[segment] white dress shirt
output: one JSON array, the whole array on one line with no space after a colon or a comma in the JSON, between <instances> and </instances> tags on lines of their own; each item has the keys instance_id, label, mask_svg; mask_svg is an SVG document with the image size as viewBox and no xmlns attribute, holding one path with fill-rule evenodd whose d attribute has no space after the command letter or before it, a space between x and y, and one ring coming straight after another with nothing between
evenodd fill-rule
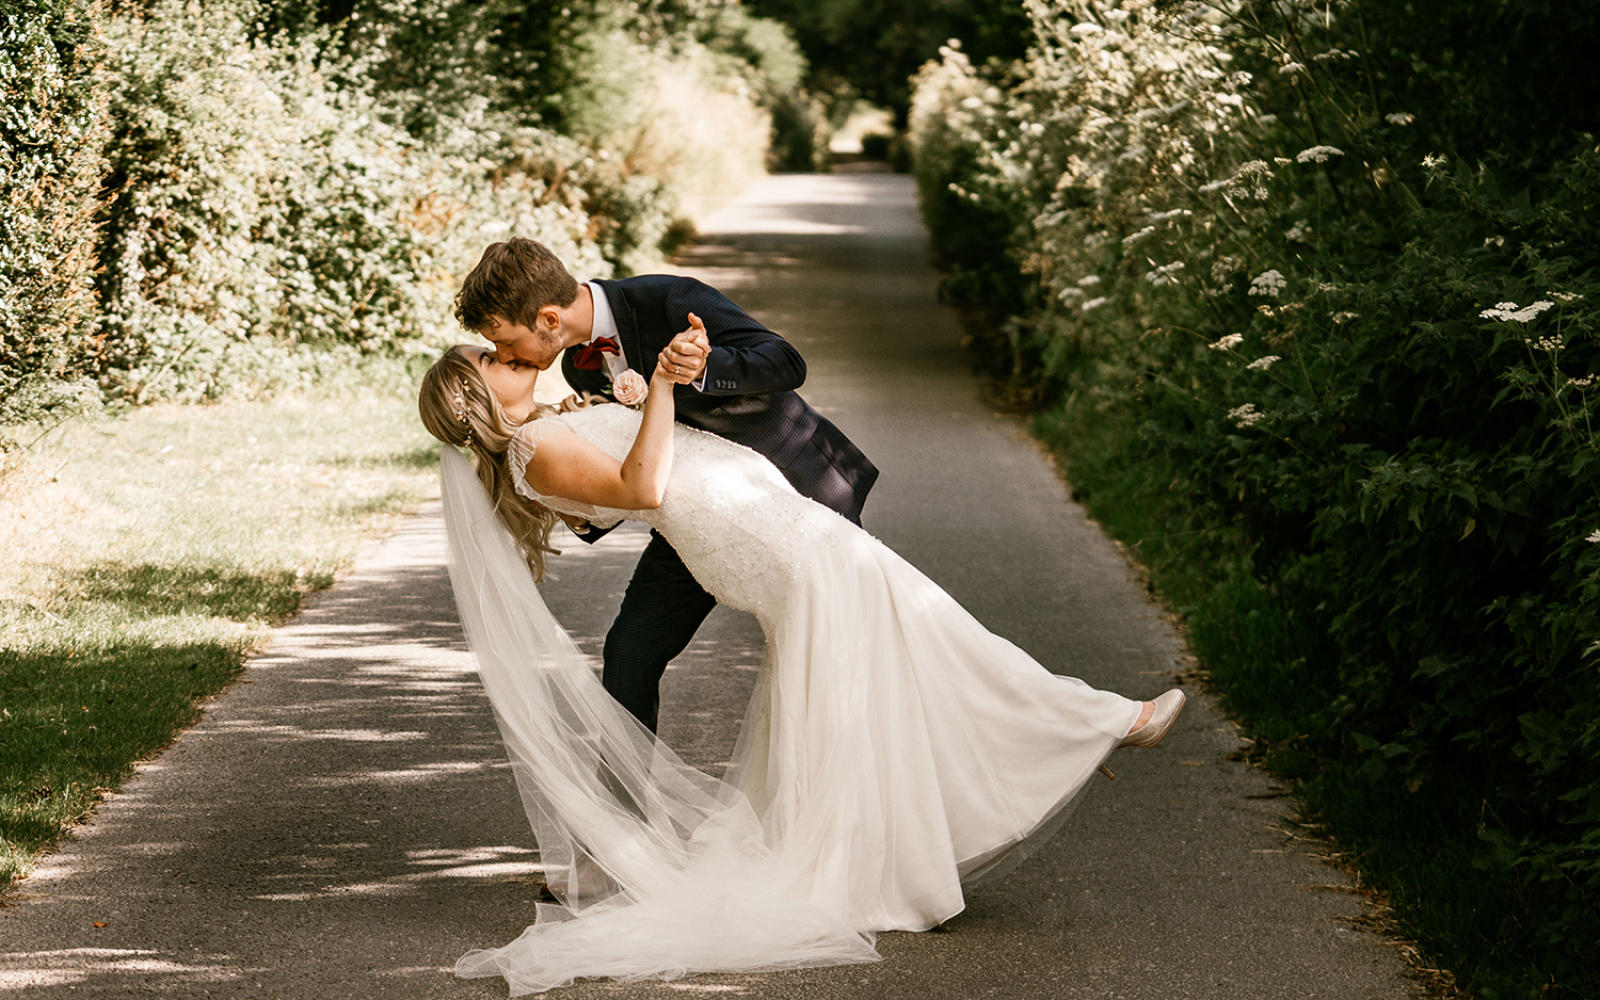
<instances>
[{"instance_id":1,"label":"white dress shirt","mask_svg":"<svg viewBox=\"0 0 1600 1000\"><path fill-rule=\"evenodd\" d=\"M585 282L591 292L593 303L593 319L591 337L584 347L602 337L610 338L618 347L618 354L606 353L602 355L604 363L613 384L622 373L629 369L628 361L623 353L615 318L603 289L593 281ZM695 390L703 392L708 366L703 368L698 378L690 384Z\"/></svg>"}]
</instances>

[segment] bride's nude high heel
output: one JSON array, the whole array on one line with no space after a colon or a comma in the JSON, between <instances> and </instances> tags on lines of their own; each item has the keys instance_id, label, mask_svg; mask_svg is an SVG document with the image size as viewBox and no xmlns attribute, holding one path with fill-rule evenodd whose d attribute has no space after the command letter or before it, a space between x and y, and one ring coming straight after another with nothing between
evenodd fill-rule
<instances>
[{"instance_id":1,"label":"bride's nude high heel","mask_svg":"<svg viewBox=\"0 0 1600 1000\"><path fill-rule=\"evenodd\" d=\"M1143 725L1138 726L1120 739L1115 747L1153 747L1159 744L1172 727L1186 702L1186 697L1181 689L1174 688L1162 694L1152 701L1153 708L1151 716ZM1109 779L1114 779L1115 775L1106 765L1102 764L1097 768Z\"/></svg>"}]
</instances>

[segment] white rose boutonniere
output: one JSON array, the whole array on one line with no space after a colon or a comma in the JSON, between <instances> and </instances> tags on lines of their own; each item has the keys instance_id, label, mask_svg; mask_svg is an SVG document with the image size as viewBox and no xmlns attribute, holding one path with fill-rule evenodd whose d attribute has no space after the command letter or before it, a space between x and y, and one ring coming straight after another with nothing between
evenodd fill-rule
<instances>
[{"instance_id":1,"label":"white rose boutonniere","mask_svg":"<svg viewBox=\"0 0 1600 1000\"><path fill-rule=\"evenodd\" d=\"M643 377L636 371L629 369L620 374L615 380L612 387L613 394L617 402L629 406L636 406L643 403L650 389Z\"/></svg>"}]
</instances>

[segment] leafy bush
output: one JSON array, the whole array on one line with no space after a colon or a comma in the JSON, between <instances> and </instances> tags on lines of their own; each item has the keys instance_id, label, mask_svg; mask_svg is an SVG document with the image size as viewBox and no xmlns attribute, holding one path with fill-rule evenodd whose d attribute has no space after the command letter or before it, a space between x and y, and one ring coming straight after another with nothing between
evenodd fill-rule
<instances>
[{"instance_id":1,"label":"leafy bush","mask_svg":"<svg viewBox=\"0 0 1600 1000\"><path fill-rule=\"evenodd\" d=\"M1075 484L1104 519L1124 526L1191 623L1198 651L1282 768L1394 896L1407 923L1481 995L1589 995L1600 987L1579 943L1600 938L1600 728L1587 708L1600 696L1600 439L1596 439L1596 243L1585 212L1600 196L1600 149L1580 124L1594 119L1596 84L1555 13L1489 0L1464 5L1296 4L1171 4L1030 2L1037 42L1011 76L975 70L954 47L920 75L912 122L926 209L958 290L993 308L1028 307L1008 323L1018 371L1044 402L1040 425L1068 454ZM1550 110L1523 113L1530 64L1569 84Z\"/></svg>"},{"instance_id":2,"label":"leafy bush","mask_svg":"<svg viewBox=\"0 0 1600 1000\"><path fill-rule=\"evenodd\" d=\"M105 90L96 70L95 7L66 0L0 1L0 178L0 424L82 402L94 393L87 376L94 346L88 335L95 306L91 286L93 217L102 166L101 148L106 134Z\"/></svg>"},{"instance_id":3,"label":"leafy bush","mask_svg":"<svg viewBox=\"0 0 1600 1000\"><path fill-rule=\"evenodd\" d=\"M206 399L326 378L364 354L408 356L452 337L449 297L486 242L512 231L541 238L584 277L645 270L701 216L762 169L769 133L768 103L786 109L792 157L808 155L798 131L815 127L799 84L805 64L784 28L709 0L611 4L452 0L146 2L103 9L92 0L0 0L0 76L8 98L0 145L7 169L0 187L0 426L36 418L74 395L130 403ZM526 42L549 66L527 61Z\"/></svg>"}]
</instances>

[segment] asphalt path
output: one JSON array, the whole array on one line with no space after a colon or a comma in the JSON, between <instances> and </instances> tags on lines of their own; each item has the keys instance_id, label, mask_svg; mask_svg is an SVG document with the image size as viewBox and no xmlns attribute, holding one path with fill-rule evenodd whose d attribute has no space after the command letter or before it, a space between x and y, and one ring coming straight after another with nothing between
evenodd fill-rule
<instances>
[{"instance_id":1,"label":"asphalt path","mask_svg":"<svg viewBox=\"0 0 1600 1000\"><path fill-rule=\"evenodd\" d=\"M437 509L429 507L363 554L355 570L284 627L196 725L138 773L0 903L0 998L471 998L504 996L500 980L457 981L450 972L459 953L512 939L532 917L538 859L452 607ZM1073 502L1055 467L1017 423L985 408L964 359L953 314L940 306L909 179L885 174L769 177L716 218L678 263L793 340L809 362L804 395L857 441L883 471L865 511L865 526L944 586L981 620L1055 670L1141 698L1168 688L1183 665L1181 641L1112 544ZM1240 746L1232 726L1197 691L1164 745L1114 755L1115 782L1097 778L1056 840L1012 870L970 888L965 911L936 932L880 936L881 964L750 976L697 976L671 983L580 982L559 997L1042 998L1369 1000L1410 996L1398 948L1365 930L1365 904L1285 819L1289 806L1266 774L1228 758ZM691 761L716 772L725 762L762 650L754 620L720 608L666 676L661 733ZM645 534L624 528L592 547L568 544L544 593L556 614L596 656Z\"/></svg>"}]
</instances>

